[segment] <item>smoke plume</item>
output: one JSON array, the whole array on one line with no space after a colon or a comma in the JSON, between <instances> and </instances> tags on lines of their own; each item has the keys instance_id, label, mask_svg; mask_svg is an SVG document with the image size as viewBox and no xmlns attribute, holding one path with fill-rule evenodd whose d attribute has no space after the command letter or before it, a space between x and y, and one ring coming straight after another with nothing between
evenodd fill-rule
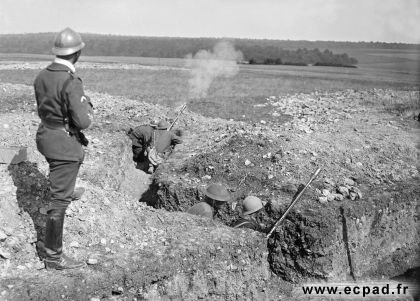
<instances>
[{"instance_id":1,"label":"smoke plume","mask_svg":"<svg viewBox=\"0 0 420 301\"><path fill-rule=\"evenodd\" d=\"M234 49L234 46L229 41L222 41L213 46L213 51L203 50L198 51L194 56L190 54L186 57L187 61L186 65L191 71L191 77L189 80L189 98L196 98L205 97L212 82L218 77L226 77L224 78L232 77L238 73L239 67L236 62L242 60L243 56L241 52Z\"/></svg>"}]
</instances>

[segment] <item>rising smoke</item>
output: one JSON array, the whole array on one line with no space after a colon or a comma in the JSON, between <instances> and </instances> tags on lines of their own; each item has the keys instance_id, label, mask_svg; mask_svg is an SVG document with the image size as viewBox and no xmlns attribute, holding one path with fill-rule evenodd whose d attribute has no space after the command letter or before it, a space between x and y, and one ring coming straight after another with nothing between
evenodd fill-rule
<instances>
[{"instance_id":1,"label":"rising smoke","mask_svg":"<svg viewBox=\"0 0 420 301\"><path fill-rule=\"evenodd\" d=\"M233 44L227 41L222 41L213 46L213 51L203 50L198 51L194 56L190 54L186 57L187 61L186 65L191 71L191 77L189 80L189 98L198 98L205 97L212 82L218 77L226 77L224 78L232 77L237 74L239 70L239 67L236 62L244 59L241 51L235 50Z\"/></svg>"}]
</instances>

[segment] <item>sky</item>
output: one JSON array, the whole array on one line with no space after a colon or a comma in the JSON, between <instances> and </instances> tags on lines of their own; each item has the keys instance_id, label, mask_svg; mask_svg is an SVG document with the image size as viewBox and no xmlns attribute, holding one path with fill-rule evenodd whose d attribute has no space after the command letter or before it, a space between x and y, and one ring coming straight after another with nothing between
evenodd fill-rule
<instances>
[{"instance_id":1,"label":"sky","mask_svg":"<svg viewBox=\"0 0 420 301\"><path fill-rule=\"evenodd\" d=\"M0 0L0 34L17 33L58 32L68 26L82 33L94 33L143 36L195 37L220 37L293 40L374 41L387 42L420 43L420 0Z\"/></svg>"}]
</instances>

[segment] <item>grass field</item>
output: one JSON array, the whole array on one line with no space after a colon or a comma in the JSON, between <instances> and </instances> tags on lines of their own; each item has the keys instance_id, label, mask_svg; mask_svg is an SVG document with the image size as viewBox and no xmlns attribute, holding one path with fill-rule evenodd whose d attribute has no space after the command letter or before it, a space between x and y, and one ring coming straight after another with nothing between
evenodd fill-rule
<instances>
[{"instance_id":1,"label":"grass field","mask_svg":"<svg viewBox=\"0 0 420 301\"><path fill-rule=\"evenodd\" d=\"M258 120L264 116L265 107L256 107L252 105L265 102L266 97L297 93L309 93L315 91L332 91L350 89L390 88L400 90L419 90L420 67L420 59L414 51L375 50L356 50L351 54L358 58L360 63L358 68L341 68L337 67L240 65L239 73L231 78L217 78L210 86L207 97L196 99L188 99L188 81L191 75L189 70L176 69L168 70L133 69L129 70L115 69L79 69L78 73L84 81L85 87L88 90L123 96L144 101L172 106L177 106L186 101L190 102L190 109L205 115L226 118ZM129 64L137 64L153 66L185 67L185 59L169 59L126 57L82 57L81 62L95 62ZM28 69L24 70L0 70L0 81L5 82L31 85L39 69ZM0 54L0 64L6 64L11 61L45 61L46 66L53 56L42 55Z\"/></svg>"}]
</instances>

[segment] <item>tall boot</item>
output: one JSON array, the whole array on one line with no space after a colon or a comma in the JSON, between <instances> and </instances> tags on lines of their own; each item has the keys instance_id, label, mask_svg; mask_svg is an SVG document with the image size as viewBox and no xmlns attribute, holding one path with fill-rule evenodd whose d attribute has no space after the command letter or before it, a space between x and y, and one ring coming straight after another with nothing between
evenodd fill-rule
<instances>
[{"instance_id":1,"label":"tall boot","mask_svg":"<svg viewBox=\"0 0 420 301\"><path fill-rule=\"evenodd\" d=\"M84 263L76 261L70 258L63 254L62 249L62 241L63 229L65 213L66 209L52 209L48 211L47 223L46 224L45 251L45 267L48 269L54 269L58 270L78 268L84 265Z\"/></svg>"}]
</instances>

